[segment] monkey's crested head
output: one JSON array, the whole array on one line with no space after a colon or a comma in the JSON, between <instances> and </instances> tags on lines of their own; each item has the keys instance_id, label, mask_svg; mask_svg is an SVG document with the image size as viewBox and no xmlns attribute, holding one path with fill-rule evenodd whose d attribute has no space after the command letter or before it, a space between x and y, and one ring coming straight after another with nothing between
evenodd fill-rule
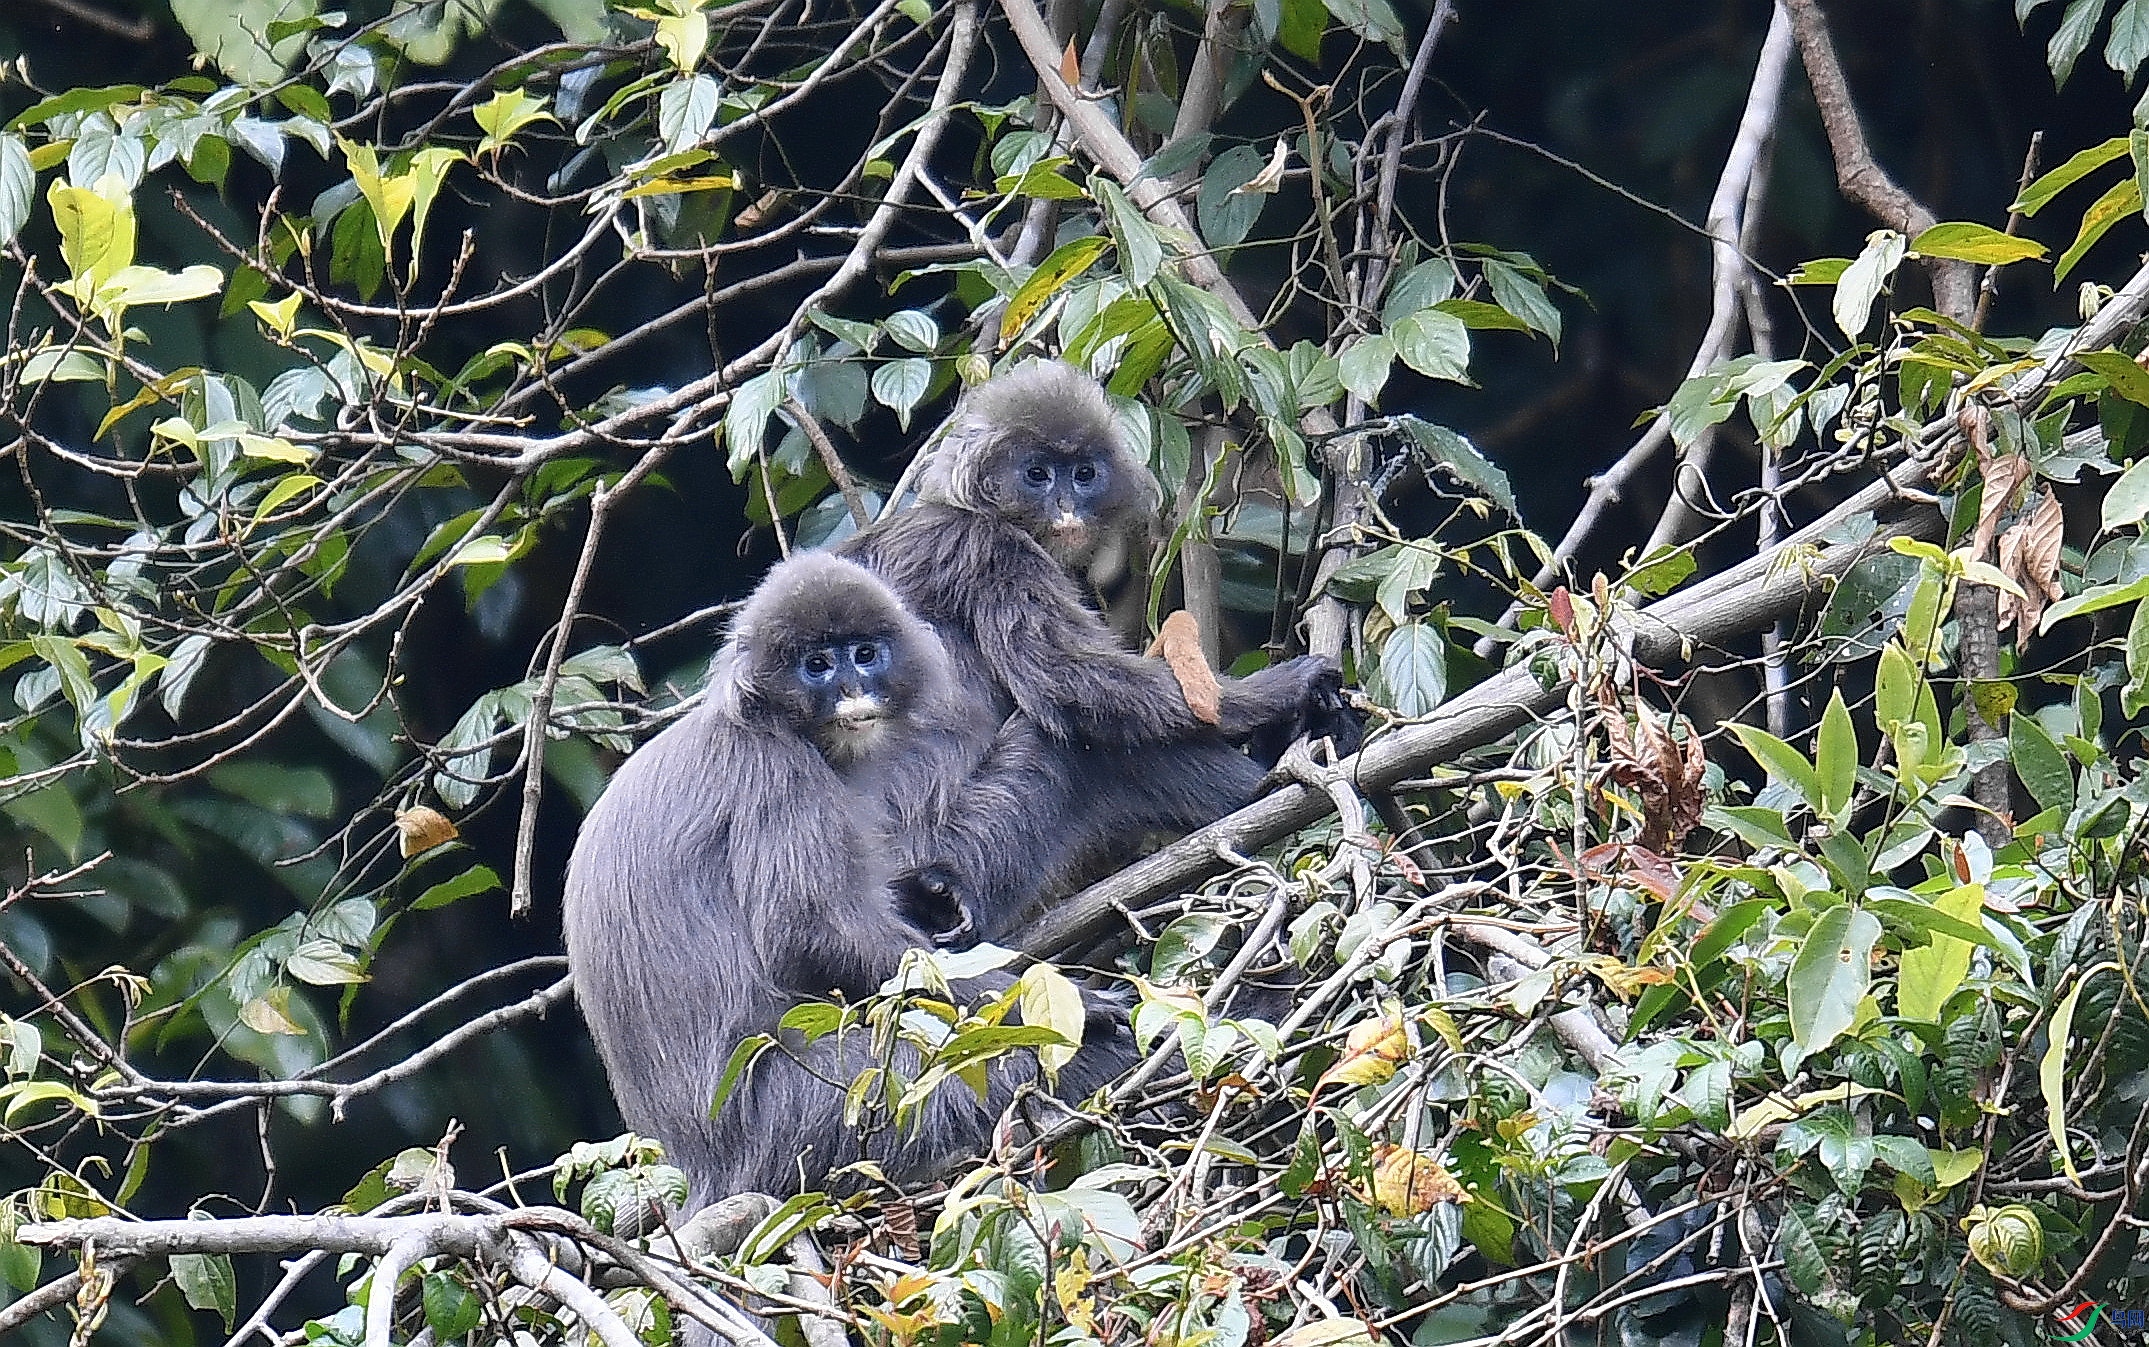
<instances>
[{"instance_id":1,"label":"monkey's crested head","mask_svg":"<svg viewBox=\"0 0 2149 1347\"><path fill-rule=\"evenodd\" d=\"M980 384L964 398L920 481L920 498L994 515L1022 528L1057 556L1079 555L1093 548L1103 535L1122 530L1156 508L1155 491L1147 470L1127 450L1106 394L1096 381L1061 361L1033 360Z\"/></svg>"},{"instance_id":2,"label":"monkey's crested head","mask_svg":"<svg viewBox=\"0 0 2149 1347\"><path fill-rule=\"evenodd\" d=\"M870 752L891 725L914 715L945 679L944 659L936 639L883 582L856 563L825 553L804 553L772 568L735 621L712 691L741 716L771 715L810 735L832 758L845 763Z\"/></svg>"}]
</instances>

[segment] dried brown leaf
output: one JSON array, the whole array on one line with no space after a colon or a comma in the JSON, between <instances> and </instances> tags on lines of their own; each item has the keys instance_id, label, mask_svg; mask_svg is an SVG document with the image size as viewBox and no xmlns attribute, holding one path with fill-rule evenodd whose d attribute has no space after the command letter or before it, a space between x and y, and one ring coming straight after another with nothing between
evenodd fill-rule
<instances>
[{"instance_id":1,"label":"dried brown leaf","mask_svg":"<svg viewBox=\"0 0 2149 1347\"><path fill-rule=\"evenodd\" d=\"M2033 634L2047 605L2065 594L2059 575L2065 516L2055 493L2048 487L2043 490L2036 505L2015 521L1999 538L1998 565L2024 591L2021 598L2004 589L1999 591L1998 617L2002 627L2014 621L2018 647Z\"/></svg>"},{"instance_id":2,"label":"dried brown leaf","mask_svg":"<svg viewBox=\"0 0 2149 1347\"><path fill-rule=\"evenodd\" d=\"M1613 780L1638 794L1646 823L1634 845L1660 855L1671 852L1700 821L1705 802L1702 784L1707 764L1698 737L1689 733L1684 743L1671 733L1670 725L1638 701L1632 728L1616 706L1606 706L1601 718L1607 735Z\"/></svg>"},{"instance_id":3,"label":"dried brown leaf","mask_svg":"<svg viewBox=\"0 0 2149 1347\"><path fill-rule=\"evenodd\" d=\"M459 831L455 824L439 811L428 806L419 805L396 813L393 822L398 832L401 855L406 858L415 856L458 837Z\"/></svg>"},{"instance_id":4,"label":"dried brown leaf","mask_svg":"<svg viewBox=\"0 0 2149 1347\"><path fill-rule=\"evenodd\" d=\"M1061 78L1071 88L1078 88L1081 80L1081 63L1074 40L1070 38L1061 56L1059 71Z\"/></svg>"},{"instance_id":5,"label":"dried brown leaf","mask_svg":"<svg viewBox=\"0 0 2149 1347\"><path fill-rule=\"evenodd\" d=\"M1203 652L1198 625L1189 613L1180 609L1166 618L1147 653L1151 656L1161 656L1179 684L1189 709L1197 720L1210 725L1219 725L1221 717L1221 687Z\"/></svg>"}]
</instances>

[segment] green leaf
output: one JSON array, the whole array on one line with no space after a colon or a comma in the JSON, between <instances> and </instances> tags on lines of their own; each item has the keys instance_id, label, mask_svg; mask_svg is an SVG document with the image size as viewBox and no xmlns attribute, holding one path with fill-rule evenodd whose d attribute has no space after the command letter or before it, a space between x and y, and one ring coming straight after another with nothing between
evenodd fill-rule
<instances>
[{"instance_id":1,"label":"green leaf","mask_svg":"<svg viewBox=\"0 0 2149 1347\"><path fill-rule=\"evenodd\" d=\"M424 1316L436 1342L445 1344L464 1337L477 1327L483 1314L481 1301L450 1274L429 1271L423 1275L421 1298Z\"/></svg>"},{"instance_id":2,"label":"green leaf","mask_svg":"<svg viewBox=\"0 0 2149 1347\"><path fill-rule=\"evenodd\" d=\"M2125 641L2125 665L2129 680L2122 692L2122 711L2131 718L2149 705L2149 603L2137 606L2130 621ZM2085 704L2094 704L2095 698L2085 699Z\"/></svg>"},{"instance_id":3,"label":"green leaf","mask_svg":"<svg viewBox=\"0 0 2149 1347\"><path fill-rule=\"evenodd\" d=\"M1816 777L1820 788L1822 812L1839 825L1847 818L1855 787L1860 756L1855 729L1840 691L1833 692L1819 730L1816 759Z\"/></svg>"},{"instance_id":4,"label":"green leaf","mask_svg":"<svg viewBox=\"0 0 2149 1347\"><path fill-rule=\"evenodd\" d=\"M912 352L929 355L935 351L941 338L940 326L931 316L917 309L904 309L891 314L880 325L897 344Z\"/></svg>"},{"instance_id":5,"label":"green leaf","mask_svg":"<svg viewBox=\"0 0 2149 1347\"><path fill-rule=\"evenodd\" d=\"M1415 443L1437 465L1463 485L1478 492L1511 516L1521 517L1507 473L1483 456L1467 438L1448 428L1411 416L1398 418Z\"/></svg>"},{"instance_id":6,"label":"green leaf","mask_svg":"<svg viewBox=\"0 0 2149 1347\"><path fill-rule=\"evenodd\" d=\"M1694 573L1698 564L1691 547L1664 545L1652 550L1626 578L1627 586L1647 596L1658 597L1675 589Z\"/></svg>"},{"instance_id":7,"label":"green leaf","mask_svg":"<svg viewBox=\"0 0 2149 1347\"><path fill-rule=\"evenodd\" d=\"M1381 322L1391 328L1410 315L1449 300L1456 290L1457 277L1454 265L1446 257L1435 257L1414 264L1394 277L1388 285L1381 312Z\"/></svg>"},{"instance_id":8,"label":"green leaf","mask_svg":"<svg viewBox=\"0 0 2149 1347\"><path fill-rule=\"evenodd\" d=\"M1130 283L1137 288L1145 286L1155 277L1163 262L1163 247L1156 230L1131 203L1116 184L1101 175L1092 179L1092 193L1103 205L1106 219L1119 252L1121 268Z\"/></svg>"},{"instance_id":9,"label":"green leaf","mask_svg":"<svg viewBox=\"0 0 2149 1347\"><path fill-rule=\"evenodd\" d=\"M1320 44L1326 28L1327 14L1322 0L1282 0L1277 40L1287 51L1310 63L1318 63L1320 58Z\"/></svg>"},{"instance_id":10,"label":"green leaf","mask_svg":"<svg viewBox=\"0 0 2149 1347\"><path fill-rule=\"evenodd\" d=\"M2033 715L2017 714L2011 718L2009 737L2010 753L2017 775L2042 808L2072 809L2075 797L2074 777L2067 757Z\"/></svg>"},{"instance_id":11,"label":"green leaf","mask_svg":"<svg viewBox=\"0 0 2149 1347\"><path fill-rule=\"evenodd\" d=\"M1470 351L1469 330L1458 318L1427 307L1405 318L1391 329L1389 334L1403 362L1427 377L1469 383L1468 366Z\"/></svg>"},{"instance_id":12,"label":"green leaf","mask_svg":"<svg viewBox=\"0 0 2149 1347\"><path fill-rule=\"evenodd\" d=\"M488 866L476 865L451 878L430 886L412 904L414 910L430 910L443 907L465 898L501 888L498 875Z\"/></svg>"},{"instance_id":13,"label":"green leaf","mask_svg":"<svg viewBox=\"0 0 2149 1347\"><path fill-rule=\"evenodd\" d=\"M1750 899L1730 906L1719 912L1698 937L1687 956L1690 966L1697 969L1705 967L1716 959L1773 907L1773 903L1765 899Z\"/></svg>"},{"instance_id":14,"label":"green leaf","mask_svg":"<svg viewBox=\"0 0 2149 1347\"><path fill-rule=\"evenodd\" d=\"M2104 8L2105 0L2072 0L2047 48L2047 60L2057 86L2064 86L2070 76L2077 59L2092 38Z\"/></svg>"},{"instance_id":15,"label":"green leaf","mask_svg":"<svg viewBox=\"0 0 2149 1347\"><path fill-rule=\"evenodd\" d=\"M0 134L0 248L11 242L30 216L33 207L36 175L25 142L18 134Z\"/></svg>"},{"instance_id":16,"label":"green leaf","mask_svg":"<svg viewBox=\"0 0 2149 1347\"><path fill-rule=\"evenodd\" d=\"M1482 265L1483 273L1500 308L1520 319L1531 329L1546 336L1556 347L1561 336L1562 322L1560 312L1548 297L1543 286L1514 267L1496 259L1486 259Z\"/></svg>"},{"instance_id":17,"label":"green leaf","mask_svg":"<svg viewBox=\"0 0 2149 1347\"><path fill-rule=\"evenodd\" d=\"M2127 584L2112 584L2096 586L2054 604L2046 610L2039 624L2040 632L2047 631L2066 619L2137 601L2149 595L2149 575Z\"/></svg>"},{"instance_id":18,"label":"green leaf","mask_svg":"<svg viewBox=\"0 0 2149 1347\"><path fill-rule=\"evenodd\" d=\"M1870 913L1841 904L1821 912L1799 949L1787 977L1786 988L1792 1037L1808 1057L1829 1045L1855 1022L1858 1006L1870 986L1870 952L1881 934L1881 922Z\"/></svg>"},{"instance_id":19,"label":"green leaf","mask_svg":"<svg viewBox=\"0 0 2149 1347\"><path fill-rule=\"evenodd\" d=\"M1408 621L1408 601L1410 596L1430 585L1440 572L1443 557L1435 548L1416 544L1405 544L1391 551L1383 549L1389 565L1376 590L1376 600L1392 621L1400 626Z\"/></svg>"},{"instance_id":20,"label":"green leaf","mask_svg":"<svg viewBox=\"0 0 2149 1347\"><path fill-rule=\"evenodd\" d=\"M295 22L313 15L318 7L316 0L173 0L170 11L191 40L193 49L212 60L234 82L259 88L276 82L283 75L285 64L302 44L296 34L279 39L265 37L273 21Z\"/></svg>"},{"instance_id":21,"label":"green leaf","mask_svg":"<svg viewBox=\"0 0 2149 1347\"><path fill-rule=\"evenodd\" d=\"M1919 234L1909 245L1912 253L1929 258L1945 258L1987 265L2001 265L2044 256L2047 248L2034 240L2005 234L1986 225L1969 222L1947 222L1934 225Z\"/></svg>"},{"instance_id":22,"label":"green leaf","mask_svg":"<svg viewBox=\"0 0 2149 1347\"><path fill-rule=\"evenodd\" d=\"M1970 919L1951 915L1923 897L1906 890L1877 886L1866 893L1862 905L1884 919L1908 926L1929 938L1942 936L1993 949L2002 947L1986 928L1976 922L1974 908Z\"/></svg>"},{"instance_id":23,"label":"green leaf","mask_svg":"<svg viewBox=\"0 0 2149 1347\"><path fill-rule=\"evenodd\" d=\"M1820 813L1826 813L1819 775L1814 766L1795 747L1760 728L1733 722L1729 727L1766 775L1783 780L1792 786L1806 803Z\"/></svg>"},{"instance_id":24,"label":"green leaf","mask_svg":"<svg viewBox=\"0 0 2149 1347\"><path fill-rule=\"evenodd\" d=\"M1969 970L1974 944L1950 935L1937 935L1925 945L1903 951L1900 957L1896 1001L1898 1015L1906 1019L1938 1024L1941 1010L1961 985ZM1968 924L1980 919L1985 895L1981 885L1965 884L1938 899L1932 906L1940 913Z\"/></svg>"},{"instance_id":25,"label":"green leaf","mask_svg":"<svg viewBox=\"0 0 2149 1347\"><path fill-rule=\"evenodd\" d=\"M1216 946L1229 928L1224 919L1216 913L1192 912L1173 919L1158 935L1151 954L1150 975L1155 981L1168 984L1180 981L1186 970L1207 956Z\"/></svg>"},{"instance_id":26,"label":"green leaf","mask_svg":"<svg viewBox=\"0 0 2149 1347\"><path fill-rule=\"evenodd\" d=\"M1414 622L1397 627L1383 642L1380 663L1381 676L1395 710L1405 716L1424 716L1440 704L1447 695L1446 639L1438 629L1428 623Z\"/></svg>"},{"instance_id":27,"label":"green leaf","mask_svg":"<svg viewBox=\"0 0 2149 1347\"><path fill-rule=\"evenodd\" d=\"M1400 56L1405 29L1388 0L1323 0L1328 10L1343 26L1370 42L1387 45Z\"/></svg>"},{"instance_id":28,"label":"green leaf","mask_svg":"<svg viewBox=\"0 0 2149 1347\"><path fill-rule=\"evenodd\" d=\"M905 431L909 429L911 414L924 397L932 381L932 362L921 357L907 357L884 364L875 370L871 379L871 390L876 400L895 411L900 424Z\"/></svg>"},{"instance_id":29,"label":"green leaf","mask_svg":"<svg viewBox=\"0 0 2149 1347\"><path fill-rule=\"evenodd\" d=\"M227 1255L175 1254L170 1259L172 1275L187 1304L194 1309L213 1311L220 1315L227 1331L234 1325L236 1305L236 1283L234 1269Z\"/></svg>"},{"instance_id":30,"label":"green leaf","mask_svg":"<svg viewBox=\"0 0 2149 1347\"><path fill-rule=\"evenodd\" d=\"M2078 152L2062 164L2034 180L2010 207L2011 211L2032 217L2060 192L2105 164L2126 156L2129 152L2128 137L2120 136Z\"/></svg>"},{"instance_id":31,"label":"green leaf","mask_svg":"<svg viewBox=\"0 0 2149 1347\"><path fill-rule=\"evenodd\" d=\"M2138 179L2131 175L2116 183L2085 212L2076 237L2055 265L2054 282L2062 281L2085 253L2115 224L2141 210L2143 203L2142 189Z\"/></svg>"},{"instance_id":32,"label":"green leaf","mask_svg":"<svg viewBox=\"0 0 2149 1347\"><path fill-rule=\"evenodd\" d=\"M2061 1159L2064 1171L2069 1179L2079 1184L2080 1177L2072 1157L2066 1126L2066 1063L2072 1020L2079 997L2091 978L2111 964L2102 964L2086 973L2067 992L2056 1007L2047 1029L2048 1043L2039 1065L2039 1085L2047 1110L2048 1133Z\"/></svg>"},{"instance_id":33,"label":"green leaf","mask_svg":"<svg viewBox=\"0 0 2149 1347\"><path fill-rule=\"evenodd\" d=\"M336 943L323 939L305 941L286 959L286 968L294 978L311 985L329 986L361 983L368 980L354 958Z\"/></svg>"},{"instance_id":34,"label":"green leaf","mask_svg":"<svg viewBox=\"0 0 2149 1347\"><path fill-rule=\"evenodd\" d=\"M716 1118L738 1083L760 1053L773 1046L773 1040L765 1034L751 1036L740 1043L734 1050L719 1081L709 1107L709 1117Z\"/></svg>"},{"instance_id":35,"label":"green leaf","mask_svg":"<svg viewBox=\"0 0 2149 1347\"><path fill-rule=\"evenodd\" d=\"M253 513L252 521L256 526L275 513L277 509L303 493L320 487L325 484L319 477L304 473L292 473L283 477L264 495Z\"/></svg>"},{"instance_id":36,"label":"green leaf","mask_svg":"<svg viewBox=\"0 0 2149 1347\"><path fill-rule=\"evenodd\" d=\"M727 466L735 478L740 477L765 446L768 421L785 397L785 382L783 371L773 368L749 379L735 390L724 420L724 440L727 452Z\"/></svg>"},{"instance_id":37,"label":"green leaf","mask_svg":"<svg viewBox=\"0 0 2149 1347\"><path fill-rule=\"evenodd\" d=\"M1268 193L1237 191L1261 173L1267 163L1264 154L1252 145L1238 145L1220 153L1203 174L1196 198L1196 218L1204 240L1213 248L1229 248L1245 241L1269 200Z\"/></svg>"},{"instance_id":38,"label":"green leaf","mask_svg":"<svg viewBox=\"0 0 2149 1347\"><path fill-rule=\"evenodd\" d=\"M1368 405L1377 405L1379 392L1388 380L1396 352L1392 339L1383 334L1371 334L1354 338L1338 357L1339 376L1346 389Z\"/></svg>"},{"instance_id":39,"label":"green leaf","mask_svg":"<svg viewBox=\"0 0 2149 1347\"><path fill-rule=\"evenodd\" d=\"M19 1292L27 1292L35 1288L41 1275L42 1253L38 1247L18 1243L11 1239L0 1239L0 1278ZM149 1152L152 1148L146 1146L137 1148L137 1155Z\"/></svg>"},{"instance_id":40,"label":"green leaf","mask_svg":"<svg viewBox=\"0 0 2149 1347\"><path fill-rule=\"evenodd\" d=\"M1868 325L1873 305L1905 256L1908 241L1900 233L1884 229L1871 232L1865 247L1845 270L1837 285L1831 313L1839 327L1849 339L1856 340Z\"/></svg>"},{"instance_id":41,"label":"green leaf","mask_svg":"<svg viewBox=\"0 0 2149 1347\"><path fill-rule=\"evenodd\" d=\"M124 198L114 201L89 188L75 187L55 179L46 195L60 237L62 256L84 296L94 292L95 287L134 261L137 227L131 202Z\"/></svg>"},{"instance_id":42,"label":"green leaf","mask_svg":"<svg viewBox=\"0 0 2149 1347\"><path fill-rule=\"evenodd\" d=\"M2134 403L2149 407L2149 373L2129 357L2116 351L2103 350L2077 353L2072 358L2078 363L2100 375L2114 392Z\"/></svg>"},{"instance_id":43,"label":"green leaf","mask_svg":"<svg viewBox=\"0 0 2149 1347\"><path fill-rule=\"evenodd\" d=\"M1787 279L1787 283L1797 285L1836 285L1853 262L1850 258L1820 258L1808 260L1795 269Z\"/></svg>"},{"instance_id":44,"label":"green leaf","mask_svg":"<svg viewBox=\"0 0 2149 1347\"><path fill-rule=\"evenodd\" d=\"M471 115L484 134L477 149L479 155L495 152L508 144L521 129L539 120L555 120L546 108L546 99L519 89L498 91L485 103L473 109ZM324 111L317 119L325 121L331 120Z\"/></svg>"},{"instance_id":45,"label":"green leaf","mask_svg":"<svg viewBox=\"0 0 2149 1347\"><path fill-rule=\"evenodd\" d=\"M2130 86L2136 73L2149 55L2149 0L2127 0L2112 17L2105 53L2106 64L2124 77Z\"/></svg>"},{"instance_id":46,"label":"green leaf","mask_svg":"<svg viewBox=\"0 0 2149 1347\"><path fill-rule=\"evenodd\" d=\"M1110 237L1103 235L1091 235L1073 240L1059 247L1037 267L1009 301L1000 323L1000 337L1003 345L1011 343L1070 281L1084 272L1111 246Z\"/></svg>"},{"instance_id":47,"label":"green leaf","mask_svg":"<svg viewBox=\"0 0 2149 1347\"><path fill-rule=\"evenodd\" d=\"M1019 1008L1025 1025L1050 1029L1065 1042L1038 1045L1039 1062L1049 1074L1060 1070L1073 1058L1084 1036L1086 1010L1080 992L1065 975L1048 963L1037 963L1024 970L1016 984Z\"/></svg>"},{"instance_id":48,"label":"green leaf","mask_svg":"<svg viewBox=\"0 0 2149 1347\"><path fill-rule=\"evenodd\" d=\"M1825 1286L1828 1274L1826 1258L1794 1204L1785 1207L1778 1231L1778 1243L1785 1270L1797 1291L1811 1298Z\"/></svg>"},{"instance_id":49,"label":"green leaf","mask_svg":"<svg viewBox=\"0 0 2149 1347\"><path fill-rule=\"evenodd\" d=\"M1439 311L1458 318L1471 330L1501 330L1527 333L1532 330L1531 325L1500 306L1482 301L1450 298L1441 300L1431 306Z\"/></svg>"}]
</instances>

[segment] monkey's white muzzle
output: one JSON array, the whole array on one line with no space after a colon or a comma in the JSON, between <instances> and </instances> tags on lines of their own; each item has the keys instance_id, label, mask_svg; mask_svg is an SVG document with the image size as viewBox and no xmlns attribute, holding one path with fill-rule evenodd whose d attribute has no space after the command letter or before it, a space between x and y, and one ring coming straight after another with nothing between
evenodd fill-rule
<instances>
[{"instance_id":1,"label":"monkey's white muzzle","mask_svg":"<svg viewBox=\"0 0 2149 1347\"><path fill-rule=\"evenodd\" d=\"M868 694L841 697L834 710L833 722L836 727L849 731L861 731L877 727L889 714L879 698Z\"/></svg>"}]
</instances>

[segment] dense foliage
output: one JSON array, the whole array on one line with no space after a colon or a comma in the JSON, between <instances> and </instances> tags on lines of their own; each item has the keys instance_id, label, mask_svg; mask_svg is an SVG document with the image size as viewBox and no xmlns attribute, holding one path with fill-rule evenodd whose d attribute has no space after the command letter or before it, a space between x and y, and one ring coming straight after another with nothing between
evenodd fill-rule
<instances>
[{"instance_id":1,"label":"dense foliage","mask_svg":"<svg viewBox=\"0 0 2149 1347\"><path fill-rule=\"evenodd\" d=\"M0 1322L45 1341L658 1342L693 1318L734 1342L1174 1344L2031 1342L2108 1327L2148 1295L2149 1003L2143 996L2149 666L2149 273L2123 270L2143 242L2149 113L2118 94L2149 59L2149 2L1933 3L1923 35L1987 81L1993 123L2047 132L2000 145L1937 94L1919 130L1881 85L1925 56L1849 4L1652 15L1611 36L1575 6L1260 0L1249 6L516 0L17 2L1 20L0 270L9 298L0 374L0 881L0 1275L20 1297ZM1108 558L1092 577L1131 643L1183 608L1210 660L1240 668L1308 648L1344 660L1373 718L1360 756L1294 755L1277 796L1056 906L1029 952L1123 979L1150 1062L1080 1117L1010 1128L997 1152L927 1192L751 1201L649 1236L629 1215L678 1190L658 1148L613 1126L556 947L557 880L574 823L623 753L691 705L725 614L772 554L826 542L901 504L921 446L962 385L1043 352L1103 377L1169 505L1153 550ZM900 1127L924 1091L956 1088L1060 1019L1048 975L996 1005L946 1004L947 959L865 1006L804 1006L792 1026L916 1044L922 1075L860 1079L859 1120ZM1545 67L1540 148L1472 103Z\"/></svg>"}]
</instances>

